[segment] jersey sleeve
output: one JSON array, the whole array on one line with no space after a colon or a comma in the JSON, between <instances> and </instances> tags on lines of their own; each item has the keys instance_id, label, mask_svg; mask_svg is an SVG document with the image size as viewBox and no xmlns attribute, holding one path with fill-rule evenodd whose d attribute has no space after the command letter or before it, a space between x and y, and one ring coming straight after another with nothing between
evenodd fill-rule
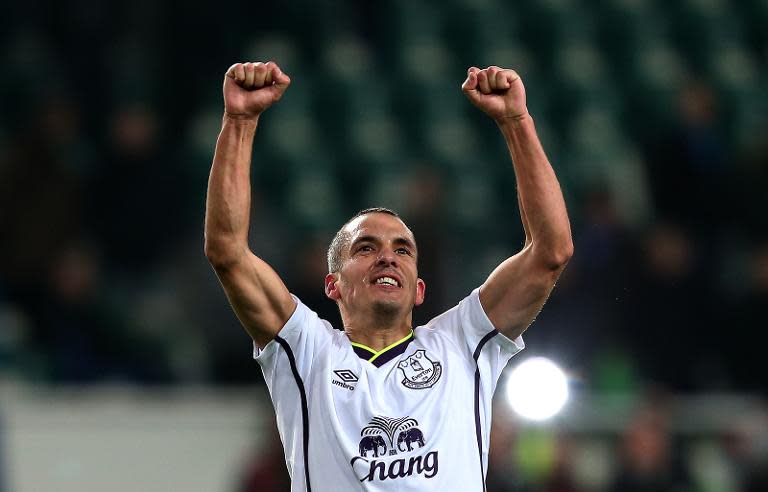
<instances>
[{"instance_id":1,"label":"jersey sleeve","mask_svg":"<svg viewBox=\"0 0 768 492\"><path fill-rule=\"evenodd\" d=\"M253 347L253 357L260 364L268 386L272 388L279 378L299 378L304 381L309 381L309 376L315 356L332 341L333 329L328 322L319 318L317 314L301 302L296 296L292 296L296 304L296 308L291 316L272 341L268 342L262 350L254 342Z\"/></svg>"},{"instance_id":2,"label":"jersey sleeve","mask_svg":"<svg viewBox=\"0 0 768 492\"><path fill-rule=\"evenodd\" d=\"M428 323L426 328L451 345L468 364L466 376L474 379L474 404L478 444L482 446L481 457L484 474L487 471L492 413L492 400L501 374L511 358L525 347L522 337L511 340L495 329L482 306L479 297L479 287L473 291L456 306Z\"/></svg>"},{"instance_id":3,"label":"jersey sleeve","mask_svg":"<svg viewBox=\"0 0 768 492\"><path fill-rule=\"evenodd\" d=\"M494 327L481 304L479 297L479 288L476 288L454 308L436 318L427 325L441 336L446 337L464 357L468 359L477 367L483 386L492 395L502 371L512 357L526 346L521 336L512 341Z\"/></svg>"}]
</instances>

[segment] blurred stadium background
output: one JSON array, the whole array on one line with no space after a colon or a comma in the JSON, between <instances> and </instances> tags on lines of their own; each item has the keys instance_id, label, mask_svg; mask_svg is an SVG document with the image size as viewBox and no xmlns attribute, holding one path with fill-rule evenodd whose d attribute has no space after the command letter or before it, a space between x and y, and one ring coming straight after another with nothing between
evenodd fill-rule
<instances>
[{"instance_id":1,"label":"blurred stadium background","mask_svg":"<svg viewBox=\"0 0 768 492\"><path fill-rule=\"evenodd\" d=\"M503 140L491 122L465 100L459 89L468 65L513 67L522 74L541 137L562 183L572 220L576 254L545 309L527 334L525 356L546 354L568 371L572 398L560 416L534 425L514 416L500 396L493 431L489 491L594 492L642 491L761 492L768 490L768 417L762 335L768 301L768 3L764 0L520 0L345 2L123 2L30 0L4 3L0 20L0 492L111 490L285 491L286 472L269 399L249 345L204 257L202 231L206 182L222 110L220 80L233 61L275 59L294 80L284 99L263 117L254 148L252 246L281 273L290 289L323 316L338 324L334 305L322 295L325 247L341 222L357 210L375 204L399 209L417 234L428 295L415 320L421 323L452 305L482 281L492 267L523 244L513 177Z\"/></svg>"}]
</instances>

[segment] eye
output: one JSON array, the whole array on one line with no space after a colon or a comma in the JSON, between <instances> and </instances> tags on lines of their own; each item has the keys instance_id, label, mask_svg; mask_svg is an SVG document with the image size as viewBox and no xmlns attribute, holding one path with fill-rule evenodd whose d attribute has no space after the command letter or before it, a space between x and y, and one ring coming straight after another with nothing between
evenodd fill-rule
<instances>
[{"instance_id":1,"label":"eye","mask_svg":"<svg viewBox=\"0 0 768 492\"><path fill-rule=\"evenodd\" d=\"M368 252L373 251L373 247L370 245L362 245L356 250L359 252Z\"/></svg>"},{"instance_id":2,"label":"eye","mask_svg":"<svg viewBox=\"0 0 768 492\"><path fill-rule=\"evenodd\" d=\"M397 253L402 254L411 255L411 251L408 248L402 247L396 250Z\"/></svg>"}]
</instances>

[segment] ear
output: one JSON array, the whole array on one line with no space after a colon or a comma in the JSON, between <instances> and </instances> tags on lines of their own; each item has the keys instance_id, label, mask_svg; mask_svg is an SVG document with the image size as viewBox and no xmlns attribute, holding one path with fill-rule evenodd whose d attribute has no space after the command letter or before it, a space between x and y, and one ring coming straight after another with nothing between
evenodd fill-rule
<instances>
[{"instance_id":1,"label":"ear","mask_svg":"<svg viewBox=\"0 0 768 492\"><path fill-rule=\"evenodd\" d=\"M415 306L421 305L424 301L426 288L425 282L421 278L417 278L416 291L416 295L414 303Z\"/></svg>"},{"instance_id":2,"label":"ear","mask_svg":"<svg viewBox=\"0 0 768 492\"><path fill-rule=\"evenodd\" d=\"M324 282L325 288L325 293L328 298L337 301L340 299L340 293L337 284L338 279L336 275L330 273L325 276Z\"/></svg>"}]
</instances>

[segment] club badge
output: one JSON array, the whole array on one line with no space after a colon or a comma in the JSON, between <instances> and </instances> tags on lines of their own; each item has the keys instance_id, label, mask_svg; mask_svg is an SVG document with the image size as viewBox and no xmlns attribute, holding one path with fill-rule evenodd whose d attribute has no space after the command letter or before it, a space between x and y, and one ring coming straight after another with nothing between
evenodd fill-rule
<instances>
[{"instance_id":1,"label":"club badge","mask_svg":"<svg viewBox=\"0 0 768 492\"><path fill-rule=\"evenodd\" d=\"M401 382L405 386L412 389L424 389L432 387L439 379L442 373L442 368L439 362L431 360L426 354L425 349L420 349L414 353L398 363L398 369L403 372L404 378Z\"/></svg>"}]
</instances>

